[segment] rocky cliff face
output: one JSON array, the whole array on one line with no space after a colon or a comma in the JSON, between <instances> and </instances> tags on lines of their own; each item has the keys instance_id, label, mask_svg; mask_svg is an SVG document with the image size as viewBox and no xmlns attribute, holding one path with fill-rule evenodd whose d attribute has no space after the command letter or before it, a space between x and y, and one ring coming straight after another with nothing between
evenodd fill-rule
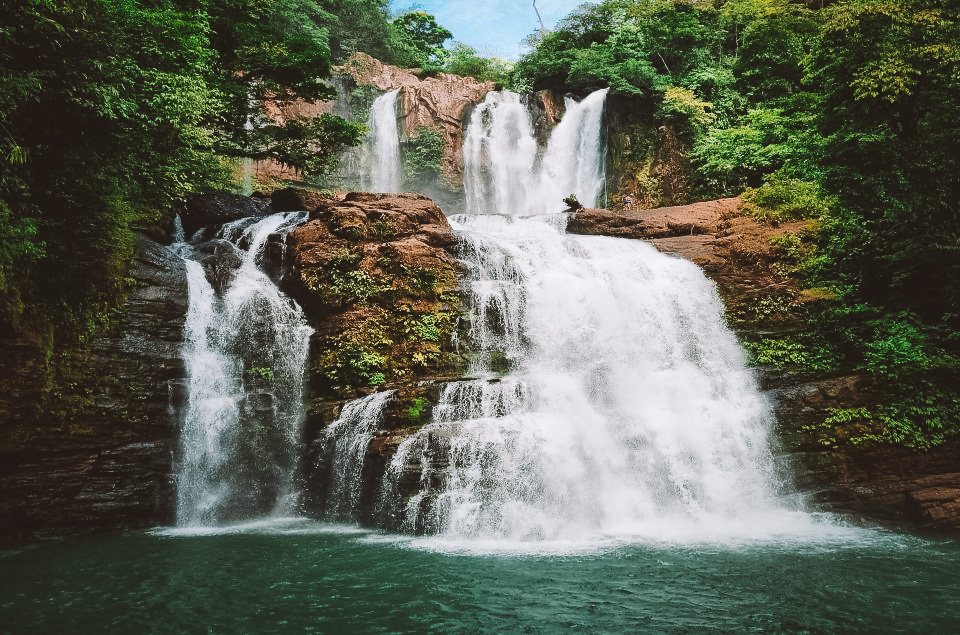
<instances>
[{"instance_id":1,"label":"rocky cliff face","mask_svg":"<svg viewBox=\"0 0 960 635\"><path fill-rule=\"evenodd\" d=\"M314 117L328 112L350 119L356 119L355 105L350 102L349 85L371 87L383 92L401 90L399 113L401 135L407 140L417 137L423 128L439 131L445 141L440 169L443 178L450 187L457 188L462 185L462 160L463 128L471 108L482 101L494 87L493 82L480 82L472 78L443 73L422 79L409 70L385 64L364 53L356 53L342 66L333 68L333 81L338 85L341 95L336 102L267 102L266 115L280 124L297 117ZM298 181L302 176L291 168L269 161L258 161L247 168L258 181Z\"/></svg>"},{"instance_id":2,"label":"rocky cliff face","mask_svg":"<svg viewBox=\"0 0 960 635\"><path fill-rule=\"evenodd\" d=\"M37 346L24 337L3 342L17 357L4 359L3 378L14 377L16 405L4 410L3 433L0 446L0 539L85 532L110 528L133 527L169 522L172 515L171 450L174 437L168 412L171 397L180 394L180 382L185 372L179 355L187 304L186 276L182 260L166 248L142 236L137 239L134 258L129 275L132 286L119 322L109 335L52 362L54 374L46 391L40 382L46 380Z\"/></svg>"},{"instance_id":3,"label":"rocky cliff face","mask_svg":"<svg viewBox=\"0 0 960 635\"><path fill-rule=\"evenodd\" d=\"M826 448L815 432L833 408L850 408L868 405L872 397L870 383L863 376L844 374L810 380L777 370L758 369L761 387L771 399L777 419L778 435L790 457L799 487L825 508L881 521L955 532L960 526L960 442L952 442L923 453L900 447L857 445ZM809 301L793 281L776 272L777 252L768 239L774 236L802 231L804 222L769 226L738 214L739 199L735 198L657 209L630 209L618 211L584 209L571 214L569 232L650 240L662 252L675 254L697 263L715 281L727 307L728 320L746 340L762 331L803 328L785 313L770 316L762 312L761 307L781 307Z\"/></svg>"}]
</instances>

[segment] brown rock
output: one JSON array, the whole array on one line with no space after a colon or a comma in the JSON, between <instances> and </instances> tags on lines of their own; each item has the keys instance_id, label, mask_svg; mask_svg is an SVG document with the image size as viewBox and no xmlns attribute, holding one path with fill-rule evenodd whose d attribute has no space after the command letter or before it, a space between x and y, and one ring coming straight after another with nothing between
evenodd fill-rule
<instances>
[{"instance_id":1,"label":"brown rock","mask_svg":"<svg viewBox=\"0 0 960 635\"><path fill-rule=\"evenodd\" d=\"M386 65L364 53L356 53L338 70L353 77L358 84L374 86L384 91L401 89L401 108L404 132L409 137L416 137L422 127L438 129L445 139L442 174L451 185L458 186L462 181L462 135L464 114L467 107L482 102L488 92L494 89L494 82L479 82L473 78L442 73L421 80L411 71L393 66Z\"/></svg>"},{"instance_id":2,"label":"brown rock","mask_svg":"<svg viewBox=\"0 0 960 635\"><path fill-rule=\"evenodd\" d=\"M277 212L306 211L313 211L320 207L326 206L333 201L330 197L317 191L304 188L287 187L282 189L276 190L270 194L271 207Z\"/></svg>"}]
</instances>

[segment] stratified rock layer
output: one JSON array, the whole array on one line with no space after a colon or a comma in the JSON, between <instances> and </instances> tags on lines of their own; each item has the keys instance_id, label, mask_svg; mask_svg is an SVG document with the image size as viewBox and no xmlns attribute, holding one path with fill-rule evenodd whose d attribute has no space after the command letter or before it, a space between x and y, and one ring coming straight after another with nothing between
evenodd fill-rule
<instances>
[{"instance_id":1,"label":"stratified rock layer","mask_svg":"<svg viewBox=\"0 0 960 635\"><path fill-rule=\"evenodd\" d=\"M125 527L143 527L172 520L171 450L175 437L168 412L171 397L182 393L180 382L185 372L179 355L187 304L187 285L183 261L166 248L141 236L137 240L130 274L132 284L120 322L109 336L96 340L90 346L53 360L57 393L21 395L37 412L16 411L4 423L0 454L0 540L50 535L59 535ZM34 357L26 370L39 374Z\"/></svg>"}]
</instances>

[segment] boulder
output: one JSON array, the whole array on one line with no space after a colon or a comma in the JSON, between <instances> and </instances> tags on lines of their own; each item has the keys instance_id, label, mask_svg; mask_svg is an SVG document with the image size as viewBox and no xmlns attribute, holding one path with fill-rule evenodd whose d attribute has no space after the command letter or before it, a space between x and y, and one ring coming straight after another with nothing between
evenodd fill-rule
<instances>
[{"instance_id":1,"label":"boulder","mask_svg":"<svg viewBox=\"0 0 960 635\"><path fill-rule=\"evenodd\" d=\"M200 261L207 279L216 292L221 295L231 282L242 264L242 257L238 248L228 240L216 239L202 244L197 250L203 256Z\"/></svg>"},{"instance_id":2,"label":"boulder","mask_svg":"<svg viewBox=\"0 0 960 635\"><path fill-rule=\"evenodd\" d=\"M304 188L287 187L282 189L276 190L270 194L271 206L276 212L307 211L313 211L332 202L331 197L320 192Z\"/></svg>"},{"instance_id":3,"label":"boulder","mask_svg":"<svg viewBox=\"0 0 960 635\"><path fill-rule=\"evenodd\" d=\"M269 202L259 197L244 196L224 191L215 191L188 196L181 211L181 220L185 233L188 238L199 229L211 225L216 225L238 220L242 218L268 215L276 212L270 206Z\"/></svg>"}]
</instances>

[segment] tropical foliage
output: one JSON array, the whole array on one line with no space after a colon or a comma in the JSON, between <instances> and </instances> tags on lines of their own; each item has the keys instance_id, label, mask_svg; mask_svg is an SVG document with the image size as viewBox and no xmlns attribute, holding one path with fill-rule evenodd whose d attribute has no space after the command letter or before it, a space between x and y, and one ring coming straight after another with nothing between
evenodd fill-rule
<instances>
[{"instance_id":1,"label":"tropical foliage","mask_svg":"<svg viewBox=\"0 0 960 635\"><path fill-rule=\"evenodd\" d=\"M790 355L759 355L818 375L832 368L858 369L873 378L882 402L876 409L838 415L837 424L857 416L872 433L860 438L926 446L960 433L960 363L960 123L960 5L952 0L839 0L832 2L773 0L684 1L680 0L608 0L583 6L552 31L535 38L533 51L518 62L511 78L514 85L584 94L602 86L628 98L651 130L671 129L692 169L687 196L701 198L744 193L744 210L770 223L810 218L812 227L803 235L779 239L778 249L789 256L789 272L810 288L807 297L821 298L813 335L758 345L757 351L790 351ZM811 366L797 360L833 360Z\"/></svg>"}]
</instances>

